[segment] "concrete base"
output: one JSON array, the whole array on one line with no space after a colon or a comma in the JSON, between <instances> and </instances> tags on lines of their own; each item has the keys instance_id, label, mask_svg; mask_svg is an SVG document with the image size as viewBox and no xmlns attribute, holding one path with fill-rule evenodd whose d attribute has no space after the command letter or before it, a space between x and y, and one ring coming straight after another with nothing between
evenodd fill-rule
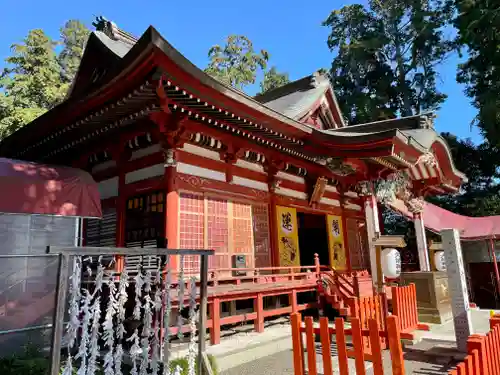
<instances>
[{"instance_id":1,"label":"concrete base","mask_svg":"<svg viewBox=\"0 0 500 375\"><path fill-rule=\"evenodd\" d=\"M452 319L451 300L448 290L448 279L446 273L437 271L433 272L407 272L401 273L401 279L404 284L414 283L416 287L417 301L419 321L423 323L429 323L442 324Z\"/></svg>"}]
</instances>

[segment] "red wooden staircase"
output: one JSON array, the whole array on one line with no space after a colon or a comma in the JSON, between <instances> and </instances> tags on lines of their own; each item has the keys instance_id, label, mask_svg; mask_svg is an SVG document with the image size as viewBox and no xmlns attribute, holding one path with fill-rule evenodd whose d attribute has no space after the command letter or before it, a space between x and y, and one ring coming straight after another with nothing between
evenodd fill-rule
<instances>
[{"instance_id":1,"label":"red wooden staircase","mask_svg":"<svg viewBox=\"0 0 500 375\"><path fill-rule=\"evenodd\" d=\"M367 270L348 272L340 272L333 269L325 269L325 267L321 267L318 273L318 283L317 285L320 304L324 307L326 303L339 312L340 316L350 318L353 307L352 304L354 299L369 296L373 296L372 279Z\"/></svg>"}]
</instances>

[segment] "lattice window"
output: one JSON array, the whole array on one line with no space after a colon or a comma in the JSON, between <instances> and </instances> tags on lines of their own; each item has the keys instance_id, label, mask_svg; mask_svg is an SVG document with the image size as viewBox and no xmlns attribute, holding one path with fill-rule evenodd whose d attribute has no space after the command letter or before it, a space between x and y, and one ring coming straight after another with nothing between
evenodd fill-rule
<instances>
[{"instance_id":1,"label":"lattice window","mask_svg":"<svg viewBox=\"0 0 500 375\"><path fill-rule=\"evenodd\" d=\"M271 266L270 249L269 219L268 207L264 205L256 205L252 207L253 229L255 256L255 267L267 267Z\"/></svg>"},{"instance_id":2,"label":"lattice window","mask_svg":"<svg viewBox=\"0 0 500 375\"><path fill-rule=\"evenodd\" d=\"M189 194L181 193L180 198L180 248L187 249L201 249L205 248L204 243L204 197L201 195ZM184 268L186 273L196 273L199 269L199 256L184 256Z\"/></svg>"},{"instance_id":3,"label":"lattice window","mask_svg":"<svg viewBox=\"0 0 500 375\"><path fill-rule=\"evenodd\" d=\"M211 257L210 268L230 268L229 247L229 223L228 219L229 215L228 208L230 202L220 199L208 198L206 199L207 209L207 248L215 250L215 256Z\"/></svg>"},{"instance_id":4,"label":"lattice window","mask_svg":"<svg viewBox=\"0 0 500 375\"><path fill-rule=\"evenodd\" d=\"M254 263L253 229L252 222L252 205L233 202L232 207L232 239L233 243L232 254L237 254L246 255L247 261L247 267L252 267Z\"/></svg>"},{"instance_id":5,"label":"lattice window","mask_svg":"<svg viewBox=\"0 0 500 375\"><path fill-rule=\"evenodd\" d=\"M231 268L231 256L238 254L245 255L247 260L247 267L253 267L255 263L254 255L259 258L259 265L264 266L270 265L268 213L267 206L262 205L256 206L224 199L208 197L183 192L180 196L180 247L196 249L201 248L207 248L215 250L215 255L211 260L209 265L211 269ZM198 258L186 256L184 265L186 272L198 272Z\"/></svg>"}]
</instances>

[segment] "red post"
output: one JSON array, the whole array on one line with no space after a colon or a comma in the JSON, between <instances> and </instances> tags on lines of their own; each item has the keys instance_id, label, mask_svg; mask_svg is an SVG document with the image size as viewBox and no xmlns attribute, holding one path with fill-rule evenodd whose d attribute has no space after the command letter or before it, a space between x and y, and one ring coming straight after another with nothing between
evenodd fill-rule
<instances>
[{"instance_id":1,"label":"red post","mask_svg":"<svg viewBox=\"0 0 500 375\"><path fill-rule=\"evenodd\" d=\"M210 317L212 321L212 325L209 330L210 338L211 345L216 345L220 343L220 334L221 336L220 327L220 302L219 298L215 297L209 307L210 309Z\"/></svg>"},{"instance_id":2,"label":"red post","mask_svg":"<svg viewBox=\"0 0 500 375\"><path fill-rule=\"evenodd\" d=\"M317 280L320 280L321 267L320 264L319 256L316 252L314 255L314 261L315 269Z\"/></svg>"},{"instance_id":3,"label":"red post","mask_svg":"<svg viewBox=\"0 0 500 375\"><path fill-rule=\"evenodd\" d=\"M497 262L495 251L495 248L493 238L490 238L489 244L490 246L490 255L492 259L494 267L496 282L498 291L500 294L500 275Z\"/></svg>"},{"instance_id":4,"label":"red post","mask_svg":"<svg viewBox=\"0 0 500 375\"><path fill-rule=\"evenodd\" d=\"M313 318L310 316L305 317L305 322L306 342L307 354L308 362L307 360L308 368L308 375L317 375L316 354L315 338L313 322Z\"/></svg>"},{"instance_id":5,"label":"red post","mask_svg":"<svg viewBox=\"0 0 500 375\"><path fill-rule=\"evenodd\" d=\"M477 350L479 366L479 371L478 375L490 375L489 372L487 362L488 364L488 359L486 349L485 341L485 337L475 334L470 336L467 342L467 346L468 352L472 354Z\"/></svg>"},{"instance_id":6,"label":"red post","mask_svg":"<svg viewBox=\"0 0 500 375\"><path fill-rule=\"evenodd\" d=\"M393 375L404 375L405 373L403 353L402 349L400 332L398 318L397 316L389 316L387 319L387 329L388 339L392 365Z\"/></svg>"},{"instance_id":7,"label":"red post","mask_svg":"<svg viewBox=\"0 0 500 375\"><path fill-rule=\"evenodd\" d=\"M257 297L254 301L254 309L257 315L257 317L254 323L255 331L260 333L264 331L264 318L263 311L264 313L263 297L261 293L257 293Z\"/></svg>"},{"instance_id":8,"label":"red post","mask_svg":"<svg viewBox=\"0 0 500 375\"><path fill-rule=\"evenodd\" d=\"M294 375L304 375L304 367L303 348L301 330L301 315L297 313L293 313L290 317L291 321L293 351L294 371Z\"/></svg>"},{"instance_id":9,"label":"red post","mask_svg":"<svg viewBox=\"0 0 500 375\"><path fill-rule=\"evenodd\" d=\"M500 315L493 315L490 319L490 329L492 330L498 325L500 325Z\"/></svg>"},{"instance_id":10,"label":"red post","mask_svg":"<svg viewBox=\"0 0 500 375\"><path fill-rule=\"evenodd\" d=\"M291 293L289 295L289 302L292 308L292 313L298 313L297 294L297 292L294 288Z\"/></svg>"},{"instance_id":11,"label":"red post","mask_svg":"<svg viewBox=\"0 0 500 375\"><path fill-rule=\"evenodd\" d=\"M320 317L320 337L322 348L323 369L323 373L329 375L333 373L332 359L331 352L331 336L329 330L329 322L327 317ZM339 359L339 366L340 364L340 357Z\"/></svg>"}]
</instances>

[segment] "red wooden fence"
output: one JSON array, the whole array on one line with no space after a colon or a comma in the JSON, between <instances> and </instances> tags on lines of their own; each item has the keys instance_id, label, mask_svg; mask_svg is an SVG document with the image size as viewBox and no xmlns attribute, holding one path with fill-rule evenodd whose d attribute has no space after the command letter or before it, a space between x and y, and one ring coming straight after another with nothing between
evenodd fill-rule
<instances>
[{"instance_id":1,"label":"red wooden fence","mask_svg":"<svg viewBox=\"0 0 500 375\"><path fill-rule=\"evenodd\" d=\"M360 322L361 328L365 330L369 329L370 320L376 320L377 323L381 330L385 330L387 314L387 302L383 293L369 297L353 298L349 299L348 305L349 305L351 318L358 318ZM362 341L365 355L369 360L373 351L369 337L363 337ZM382 336L381 341L382 349L385 349L387 344L386 339Z\"/></svg>"},{"instance_id":2,"label":"red wooden fence","mask_svg":"<svg viewBox=\"0 0 500 375\"><path fill-rule=\"evenodd\" d=\"M457 365L456 369L449 372L450 375L500 375L500 315L495 315L490 320L490 324L491 330L485 335L479 335L475 334L470 336L468 340L468 354L464 361Z\"/></svg>"},{"instance_id":3,"label":"red wooden fence","mask_svg":"<svg viewBox=\"0 0 500 375\"><path fill-rule=\"evenodd\" d=\"M400 337L398 317L392 316L388 317L386 323L387 330L381 330L377 320L372 318L368 320L369 329L362 329L360 318L351 318L352 329L346 329L342 318L336 318L334 328L329 326L328 318L324 317L320 318L319 328L315 328L312 317L305 317L305 326L302 326L301 314L291 314L291 319L294 361L294 375L302 375L306 373L305 368L304 345L302 337L303 332L306 337L307 359L307 375L318 375L316 352L315 335L320 334L323 369L323 374L332 375L333 369L330 338L335 334L339 365L338 374L343 375L349 375L348 357L353 356L356 375L366 375L365 361L369 359L365 355L363 342L364 338L369 338L372 350L371 360L373 364L373 375L384 375L381 338L387 339L391 357L392 375L405 375L402 347ZM352 336L353 349L347 349L346 335Z\"/></svg>"},{"instance_id":4,"label":"red wooden fence","mask_svg":"<svg viewBox=\"0 0 500 375\"><path fill-rule=\"evenodd\" d=\"M393 315L399 316L399 321L402 338L412 340L414 337L413 331L418 330L422 330L429 331L429 325L419 323L418 318L418 314L416 292L415 284L411 284L407 286L392 287L391 290L392 297Z\"/></svg>"}]
</instances>

